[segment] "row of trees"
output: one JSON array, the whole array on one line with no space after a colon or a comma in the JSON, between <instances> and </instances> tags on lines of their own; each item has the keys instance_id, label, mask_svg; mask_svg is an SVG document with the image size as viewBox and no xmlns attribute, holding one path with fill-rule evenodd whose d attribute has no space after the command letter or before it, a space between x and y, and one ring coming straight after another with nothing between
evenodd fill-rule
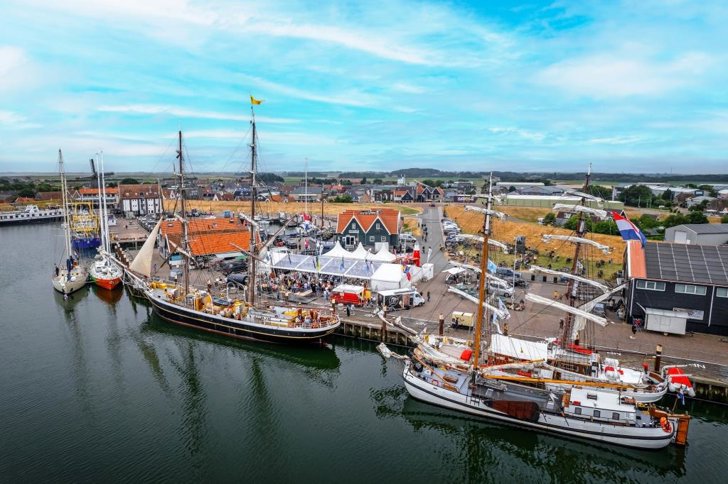
<instances>
[{"instance_id":1,"label":"row of trees","mask_svg":"<svg viewBox=\"0 0 728 484\"><path fill-rule=\"evenodd\" d=\"M686 224L696 224L709 223L707 218L699 209L686 214L676 213L672 213L663 219L659 219L652 215L644 214L639 218L631 221L644 233L648 234L656 231L661 232L668 228L679 225ZM588 232L612 235L619 235L616 223L612 220L594 220L589 217L586 221ZM571 230L576 230L578 221L578 216L574 215L564 224L564 228ZM555 213L549 212L544 218L543 223L546 225L553 225L555 221ZM721 221L728 224L728 216L724 216Z\"/></svg>"}]
</instances>

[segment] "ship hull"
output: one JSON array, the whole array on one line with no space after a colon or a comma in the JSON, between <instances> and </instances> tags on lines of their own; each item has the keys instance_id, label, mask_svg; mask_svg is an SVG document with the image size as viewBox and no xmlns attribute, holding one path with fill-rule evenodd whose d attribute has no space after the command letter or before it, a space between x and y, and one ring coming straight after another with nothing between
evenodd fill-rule
<instances>
[{"instance_id":1,"label":"ship hull","mask_svg":"<svg viewBox=\"0 0 728 484\"><path fill-rule=\"evenodd\" d=\"M87 274L83 271L72 271L71 278L69 279L65 270L59 272L59 276L53 277L52 282L54 289L62 294L70 294L83 288L87 281Z\"/></svg>"},{"instance_id":2,"label":"ship hull","mask_svg":"<svg viewBox=\"0 0 728 484\"><path fill-rule=\"evenodd\" d=\"M158 316L166 321L183 326L238 339L253 340L284 344L305 344L318 343L334 332L338 326L330 326L323 328L302 330L290 328L278 328L215 316L200 311L196 311L173 304L149 292L144 293L152 304L155 312Z\"/></svg>"},{"instance_id":3,"label":"ship hull","mask_svg":"<svg viewBox=\"0 0 728 484\"><path fill-rule=\"evenodd\" d=\"M107 290L111 290L118 286L121 282L121 277L116 277L112 278L94 278L93 281L95 285L102 288Z\"/></svg>"},{"instance_id":4,"label":"ship hull","mask_svg":"<svg viewBox=\"0 0 728 484\"><path fill-rule=\"evenodd\" d=\"M74 250L80 251L85 250L94 249L100 246L101 244L100 238L96 237L90 237L86 238L76 238L72 240L72 246Z\"/></svg>"},{"instance_id":5,"label":"ship hull","mask_svg":"<svg viewBox=\"0 0 728 484\"><path fill-rule=\"evenodd\" d=\"M674 421L671 432L665 432L660 428L630 427L601 424L584 420L566 419L560 415L541 412L536 422L513 417L486 404L484 399L474 398L424 381L409 371L409 364L405 364L403 376L406 389L413 398L435 405L516 426L576 439L594 441L641 449L660 449L670 445L677 427Z\"/></svg>"}]
</instances>

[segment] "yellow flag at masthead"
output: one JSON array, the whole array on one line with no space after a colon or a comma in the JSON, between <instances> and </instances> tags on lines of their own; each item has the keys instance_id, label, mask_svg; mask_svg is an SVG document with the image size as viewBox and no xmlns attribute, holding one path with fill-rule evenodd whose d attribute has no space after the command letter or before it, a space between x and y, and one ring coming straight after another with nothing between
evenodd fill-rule
<instances>
[{"instance_id":1,"label":"yellow flag at masthead","mask_svg":"<svg viewBox=\"0 0 728 484\"><path fill-rule=\"evenodd\" d=\"M263 100L259 100L255 98L251 95L250 96L250 101L252 105L258 105L262 104Z\"/></svg>"}]
</instances>

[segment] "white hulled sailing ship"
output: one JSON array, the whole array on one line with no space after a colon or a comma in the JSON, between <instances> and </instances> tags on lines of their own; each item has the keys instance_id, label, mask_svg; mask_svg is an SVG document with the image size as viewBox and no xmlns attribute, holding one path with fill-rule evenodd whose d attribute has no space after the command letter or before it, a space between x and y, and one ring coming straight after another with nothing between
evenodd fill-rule
<instances>
[{"instance_id":1,"label":"white hulled sailing ship","mask_svg":"<svg viewBox=\"0 0 728 484\"><path fill-rule=\"evenodd\" d=\"M64 244L63 267L55 266L55 271L52 281L53 286L55 290L65 295L70 294L80 289L86 284L87 274L85 268L80 265L78 259L74 254L72 250L71 239L71 231L68 206L68 194L62 152L59 148L59 171L61 179L61 186L63 205L64 221L63 225L64 235Z\"/></svg>"},{"instance_id":2,"label":"white hulled sailing ship","mask_svg":"<svg viewBox=\"0 0 728 484\"><path fill-rule=\"evenodd\" d=\"M108 217L106 199L105 181L103 159L103 153L99 153L100 162L99 171L97 172L99 205L100 215L100 223L101 245L98 249L98 254L89 268L89 277L96 285L107 290L111 290L118 286L121 282L123 277L123 269L110 257L110 241L108 227Z\"/></svg>"}]
</instances>

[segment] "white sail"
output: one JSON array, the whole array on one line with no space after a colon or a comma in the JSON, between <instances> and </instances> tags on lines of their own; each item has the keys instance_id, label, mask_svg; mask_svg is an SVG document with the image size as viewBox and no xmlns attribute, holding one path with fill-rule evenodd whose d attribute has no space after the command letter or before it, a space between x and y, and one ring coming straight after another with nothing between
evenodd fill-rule
<instances>
[{"instance_id":1,"label":"white sail","mask_svg":"<svg viewBox=\"0 0 728 484\"><path fill-rule=\"evenodd\" d=\"M588 312L591 312L597 304L606 300L614 294L620 291L626 287L626 284L621 284L613 289L588 302L578 307L578 309ZM586 320L580 316L576 316L572 328L572 338L575 338L577 332L582 331L586 324Z\"/></svg>"},{"instance_id":2,"label":"white sail","mask_svg":"<svg viewBox=\"0 0 728 484\"><path fill-rule=\"evenodd\" d=\"M467 293L459 289L452 287L448 287L448 291L456 294L477 304L478 304L478 298ZM483 307L496 314L498 318L503 319L507 319L507 314L500 310L500 309L485 302L483 302Z\"/></svg>"},{"instance_id":3,"label":"white sail","mask_svg":"<svg viewBox=\"0 0 728 484\"><path fill-rule=\"evenodd\" d=\"M506 252L508 248L507 245L499 241L489 238L488 240L488 244L502 249ZM466 239L475 240L482 243L483 237L478 235L468 234L460 234L459 236Z\"/></svg>"},{"instance_id":4,"label":"white sail","mask_svg":"<svg viewBox=\"0 0 728 484\"><path fill-rule=\"evenodd\" d=\"M526 299L528 301L549 306L566 311L577 316L581 316L588 320L600 325L601 326L605 326L609 323L605 318L589 313L581 309L570 306L567 304L561 303L545 297L530 293L526 293Z\"/></svg>"},{"instance_id":5,"label":"white sail","mask_svg":"<svg viewBox=\"0 0 728 484\"><path fill-rule=\"evenodd\" d=\"M606 254L608 254L612 251L610 247L599 243L593 240L579 237L564 235L546 234L542 236L544 242L549 242L552 240L559 240L574 243L578 243L590 245L595 247L600 250Z\"/></svg>"},{"instance_id":6,"label":"white sail","mask_svg":"<svg viewBox=\"0 0 728 484\"><path fill-rule=\"evenodd\" d=\"M588 200L593 201L601 205L605 202L602 198L598 197L576 190L568 190L563 193L562 197L571 196L577 196L584 199Z\"/></svg>"},{"instance_id":7,"label":"white sail","mask_svg":"<svg viewBox=\"0 0 728 484\"><path fill-rule=\"evenodd\" d=\"M553 210L557 211L562 210L573 212L580 212L589 214L598 217L603 220L609 219L607 211L593 208L581 205L563 204L558 204L558 203L553 206Z\"/></svg>"},{"instance_id":8,"label":"white sail","mask_svg":"<svg viewBox=\"0 0 728 484\"><path fill-rule=\"evenodd\" d=\"M464 207L466 211L473 211L482 213L497 217L503 220L506 216L505 213L482 207L469 205Z\"/></svg>"},{"instance_id":9,"label":"white sail","mask_svg":"<svg viewBox=\"0 0 728 484\"><path fill-rule=\"evenodd\" d=\"M147 277L151 276L152 261L155 242L156 242L157 235L163 219L161 217L160 219L151 232L139 252L130 265L129 269Z\"/></svg>"},{"instance_id":10,"label":"white sail","mask_svg":"<svg viewBox=\"0 0 728 484\"><path fill-rule=\"evenodd\" d=\"M539 266L531 265L529 270L547 274L552 275L559 276L567 278L586 283L598 288L604 292L609 291L609 287L597 281L565 272L557 271Z\"/></svg>"}]
</instances>

